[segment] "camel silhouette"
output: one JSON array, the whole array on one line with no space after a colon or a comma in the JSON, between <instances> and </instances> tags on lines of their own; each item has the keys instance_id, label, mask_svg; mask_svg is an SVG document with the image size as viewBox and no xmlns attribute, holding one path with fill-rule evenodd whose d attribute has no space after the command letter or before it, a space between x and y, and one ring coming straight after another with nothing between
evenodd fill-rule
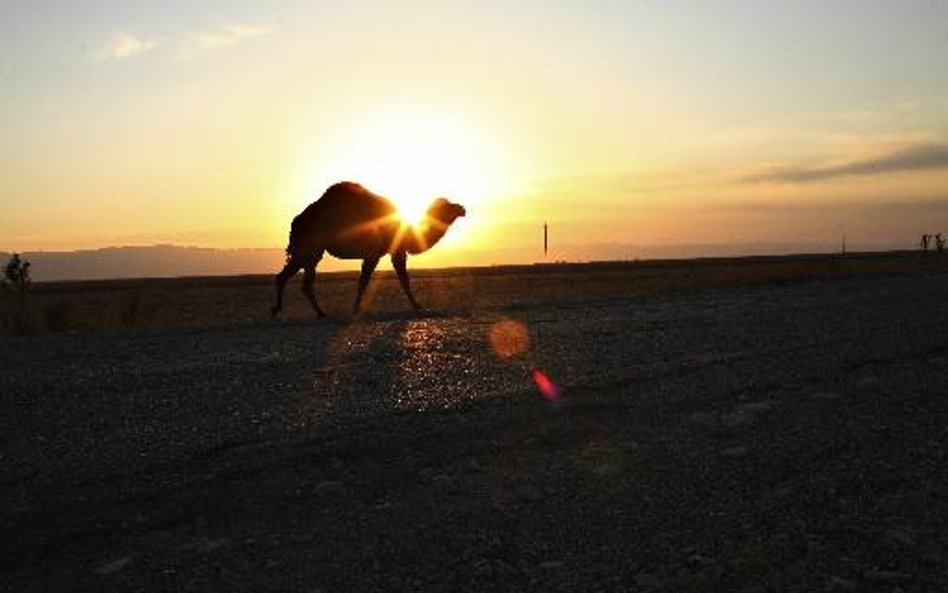
<instances>
[{"instance_id":1,"label":"camel silhouette","mask_svg":"<svg viewBox=\"0 0 948 593\"><path fill-rule=\"evenodd\" d=\"M388 253L401 285L411 305L417 310L421 307L412 294L406 265L408 254L421 254L437 243L456 219L466 215L464 207L442 198L435 199L429 207L423 220L415 226L409 225L399 218L396 207L387 199L371 192L355 182L341 182L333 185L316 201L311 204L292 220L285 267L276 275L276 301L270 312L275 318L281 310L283 291L288 280L300 270L304 270L302 289L319 317L327 315L317 303L314 292L316 267L326 252L340 259L363 259L354 309L355 314L359 312L363 294L371 276L381 258Z\"/></svg>"}]
</instances>

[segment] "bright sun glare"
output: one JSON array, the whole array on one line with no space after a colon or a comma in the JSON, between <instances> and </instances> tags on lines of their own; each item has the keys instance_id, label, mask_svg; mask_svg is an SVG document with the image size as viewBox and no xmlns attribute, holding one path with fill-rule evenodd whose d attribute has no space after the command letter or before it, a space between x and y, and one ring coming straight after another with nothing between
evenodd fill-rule
<instances>
[{"instance_id":1,"label":"bright sun glare","mask_svg":"<svg viewBox=\"0 0 948 593\"><path fill-rule=\"evenodd\" d=\"M412 224L420 221L432 200L442 195L469 208L490 198L501 176L496 157L490 150L487 142L476 129L459 119L430 113L400 114L371 118L355 128L350 139L341 143L341 162L332 168L336 178L357 181L370 190L385 196L395 203L402 218Z\"/></svg>"}]
</instances>

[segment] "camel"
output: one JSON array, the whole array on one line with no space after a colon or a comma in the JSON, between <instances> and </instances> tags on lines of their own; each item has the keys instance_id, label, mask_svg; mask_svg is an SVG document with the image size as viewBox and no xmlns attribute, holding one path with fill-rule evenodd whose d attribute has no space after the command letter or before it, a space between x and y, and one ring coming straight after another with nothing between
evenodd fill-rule
<instances>
[{"instance_id":1,"label":"camel","mask_svg":"<svg viewBox=\"0 0 948 593\"><path fill-rule=\"evenodd\" d=\"M287 250L286 264L276 276L276 303L271 309L271 316L276 317L282 309L282 297L286 282L301 269L305 270L302 289L319 317L327 316L315 299L314 288L316 267L326 252L340 259L361 259L362 263L354 311L359 314L362 298L370 278L381 258L388 253L401 285L412 307L418 311L422 308L412 294L406 265L408 254L420 254L434 246L443 236L456 219L466 215L465 207L442 198L435 199L428 209L422 222L412 227L398 217L397 208L387 199L371 192L355 182L341 182L330 186L319 199L311 204L292 220Z\"/></svg>"}]
</instances>

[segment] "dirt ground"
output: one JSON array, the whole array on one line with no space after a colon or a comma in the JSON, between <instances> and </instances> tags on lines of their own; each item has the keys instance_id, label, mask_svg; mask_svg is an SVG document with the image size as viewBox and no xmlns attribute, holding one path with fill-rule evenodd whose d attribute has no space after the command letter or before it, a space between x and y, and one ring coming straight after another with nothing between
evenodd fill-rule
<instances>
[{"instance_id":1,"label":"dirt ground","mask_svg":"<svg viewBox=\"0 0 948 593\"><path fill-rule=\"evenodd\" d=\"M727 287L785 283L823 278L833 279L939 271L948 264L929 252L928 258L917 252L885 252L861 254L773 256L569 264L548 264L431 270L410 268L414 293L427 308L438 313L472 314L519 306L553 305ZM0 335L39 335L53 333L113 332L141 328L193 327L267 321L274 298L274 275L229 276L51 282L34 284L23 307L10 291L0 290ZM315 288L322 306L334 317L351 317L358 272L318 272ZM386 260L368 287L367 310L377 313L403 313L408 304ZM288 284L282 317L286 319L310 319L313 311L299 289L301 273Z\"/></svg>"},{"instance_id":2,"label":"dirt ground","mask_svg":"<svg viewBox=\"0 0 948 593\"><path fill-rule=\"evenodd\" d=\"M13 591L948 591L948 273L933 265L849 274L827 259L825 273L774 278L764 283L728 281L637 291L605 270L556 268L491 280L480 306L434 306L423 315L406 311L396 293L380 293L369 314L316 320L306 314L298 294L286 321L270 322L253 314L236 320L0 338L0 458L3 468L0 496L0 589ZM420 274L419 298L428 302L474 295L488 280L459 275L471 292L440 293ZM355 290L346 282L336 297L326 282L323 295L331 312L344 311ZM657 284L664 277L696 278L695 263L651 271ZM569 298L552 298L544 281Z\"/></svg>"}]
</instances>

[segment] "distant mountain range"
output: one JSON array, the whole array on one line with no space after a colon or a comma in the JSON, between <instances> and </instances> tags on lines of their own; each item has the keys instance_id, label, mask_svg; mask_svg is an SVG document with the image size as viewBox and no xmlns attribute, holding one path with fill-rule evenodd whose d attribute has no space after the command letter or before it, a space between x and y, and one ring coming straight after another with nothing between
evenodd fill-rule
<instances>
[{"instance_id":1,"label":"distant mountain range","mask_svg":"<svg viewBox=\"0 0 948 593\"><path fill-rule=\"evenodd\" d=\"M284 262L284 251L279 248L253 248L223 249L168 245L153 245L56 252L44 251L20 253L21 257L31 263L31 277L36 281L79 280L150 277L215 276L276 273ZM561 261L579 262L588 261L663 259L804 253L828 253L838 250L838 246L818 243L783 244L773 243L707 245L667 245L647 246L606 243L590 245L566 246L553 250L545 257L540 249L509 249L490 251L451 249L433 250L412 259L411 267L481 266ZM329 271L358 269L359 262L337 260L327 255L319 269ZM855 246L861 250L885 250L898 246ZM3 263L12 255L0 252Z\"/></svg>"}]
</instances>

